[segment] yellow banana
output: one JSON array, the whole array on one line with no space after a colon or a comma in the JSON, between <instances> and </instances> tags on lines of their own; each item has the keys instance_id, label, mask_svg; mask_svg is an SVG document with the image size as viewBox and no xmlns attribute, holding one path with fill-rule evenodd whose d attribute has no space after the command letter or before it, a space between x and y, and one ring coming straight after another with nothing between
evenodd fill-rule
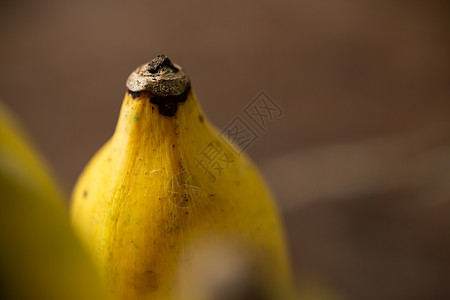
<instances>
[{"instance_id":1,"label":"yellow banana","mask_svg":"<svg viewBox=\"0 0 450 300\"><path fill-rule=\"evenodd\" d=\"M16 123L4 107L0 105L0 267L0 299L109 299L95 268L71 228L69 216L63 204L60 193L48 174L42 162L33 151Z\"/></svg>"},{"instance_id":2,"label":"yellow banana","mask_svg":"<svg viewBox=\"0 0 450 300\"><path fill-rule=\"evenodd\" d=\"M160 55L131 74L127 82L128 90L124 98L117 126L111 139L96 153L79 178L73 192L71 213L73 224L89 248L110 288L121 299L291 299L292 279L282 228L277 210L265 184L248 158L220 137L201 111L188 77L178 65L172 64L167 57Z\"/></svg>"}]
</instances>

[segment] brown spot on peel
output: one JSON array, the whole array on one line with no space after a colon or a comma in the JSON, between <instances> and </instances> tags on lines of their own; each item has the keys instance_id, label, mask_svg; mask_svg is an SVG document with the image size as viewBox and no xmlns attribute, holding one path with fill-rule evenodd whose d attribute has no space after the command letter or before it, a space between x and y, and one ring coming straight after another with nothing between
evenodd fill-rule
<instances>
[{"instance_id":1,"label":"brown spot on peel","mask_svg":"<svg viewBox=\"0 0 450 300\"><path fill-rule=\"evenodd\" d=\"M140 97L140 92L136 92L128 91L133 99L135 99L139 97Z\"/></svg>"},{"instance_id":2,"label":"brown spot on peel","mask_svg":"<svg viewBox=\"0 0 450 300\"><path fill-rule=\"evenodd\" d=\"M151 99L151 103L157 104L158 106L158 110L160 114L168 116L174 116L178 108L178 103L186 101L188 92L189 92L189 89L179 95L162 97L154 95Z\"/></svg>"}]
</instances>

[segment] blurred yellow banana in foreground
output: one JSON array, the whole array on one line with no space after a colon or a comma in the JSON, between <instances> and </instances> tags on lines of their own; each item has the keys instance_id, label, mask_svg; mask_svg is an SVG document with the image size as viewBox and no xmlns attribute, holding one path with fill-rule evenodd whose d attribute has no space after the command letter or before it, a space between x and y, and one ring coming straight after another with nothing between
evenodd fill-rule
<instances>
[{"instance_id":1,"label":"blurred yellow banana in foreground","mask_svg":"<svg viewBox=\"0 0 450 300\"><path fill-rule=\"evenodd\" d=\"M109 299L94 267L71 228L68 214L64 206L59 191L54 184L39 157L35 154L10 114L0 103L0 287L0 299Z\"/></svg>"},{"instance_id":2,"label":"blurred yellow banana in foreground","mask_svg":"<svg viewBox=\"0 0 450 300\"><path fill-rule=\"evenodd\" d=\"M110 288L121 299L187 299L191 300L230 299L292 299L292 278L283 232L278 212L264 182L248 158L220 137L201 111L188 77L179 66L172 64L167 57L160 55L131 74L127 83L128 91L125 96L116 129L112 137L91 160L81 175L73 192L71 214L74 225L89 248Z\"/></svg>"}]
</instances>

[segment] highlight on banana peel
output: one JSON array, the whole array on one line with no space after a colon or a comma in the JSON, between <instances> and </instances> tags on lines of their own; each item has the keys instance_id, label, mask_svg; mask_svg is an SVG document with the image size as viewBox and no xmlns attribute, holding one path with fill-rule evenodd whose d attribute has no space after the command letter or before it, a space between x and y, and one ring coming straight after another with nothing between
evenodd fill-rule
<instances>
[{"instance_id":1,"label":"highlight on banana peel","mask_svg":"<svg viewBox=\"0 0 450 300\"><path fill-rule=\"evenodd\" d=\"M110 299L94 266L87 253L71 228L69 216L63 204L62 196L40 158L34 151L17 123L8 111L0 104L0 287L0 299L7 299Z\"/></svg>"},{"instance_id":2,"label":"highlight on banana peel","mask_svg":"<svg viewBox=\"0 0 450 300\"><path fill-rule=\"evenodd\" d=\"M80 176L72 193L71 219L74 227L89 251L109 290L119 299L182 299L191 300L242 299L294 299L293 280L280 216L270 193L255 167L245 154L241 153L212 126L201 109L189 78L182 68L163 55L159 56L136 69L127 80L127 88L114 134L89 162ZM209 156L220 153L228 168L219 176L211 177L198 155L206 149Z\"/></svg>"}]
</instances>

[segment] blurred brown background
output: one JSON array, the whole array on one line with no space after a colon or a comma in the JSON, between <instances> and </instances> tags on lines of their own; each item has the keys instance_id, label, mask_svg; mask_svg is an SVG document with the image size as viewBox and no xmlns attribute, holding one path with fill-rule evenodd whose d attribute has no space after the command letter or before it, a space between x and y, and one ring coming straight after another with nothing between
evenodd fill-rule
<instances>
[{"instance_id":1,"label":"blurred brown background","mask_svg":"<svg viewBox=\"0 0 450 300\"><path fill-rule=\"evenodd\" d=\"M261 90L265 90L285 111L283 118L271 122L268 131L247 150L262 170L278 199L284 213L300 289L306 291L312 282L324 285L345 299L450 299L450 80L449 5L447 1L314 1L310 0L296 1L72 1L0 1L0 98L15 111L50 164L68 194L78 175L91 156L112 135L125 89L125 79L135 67L161 53L166 54L188 72L205 113L220 129L229 123Z\"/></svg>"}]
</instances>

